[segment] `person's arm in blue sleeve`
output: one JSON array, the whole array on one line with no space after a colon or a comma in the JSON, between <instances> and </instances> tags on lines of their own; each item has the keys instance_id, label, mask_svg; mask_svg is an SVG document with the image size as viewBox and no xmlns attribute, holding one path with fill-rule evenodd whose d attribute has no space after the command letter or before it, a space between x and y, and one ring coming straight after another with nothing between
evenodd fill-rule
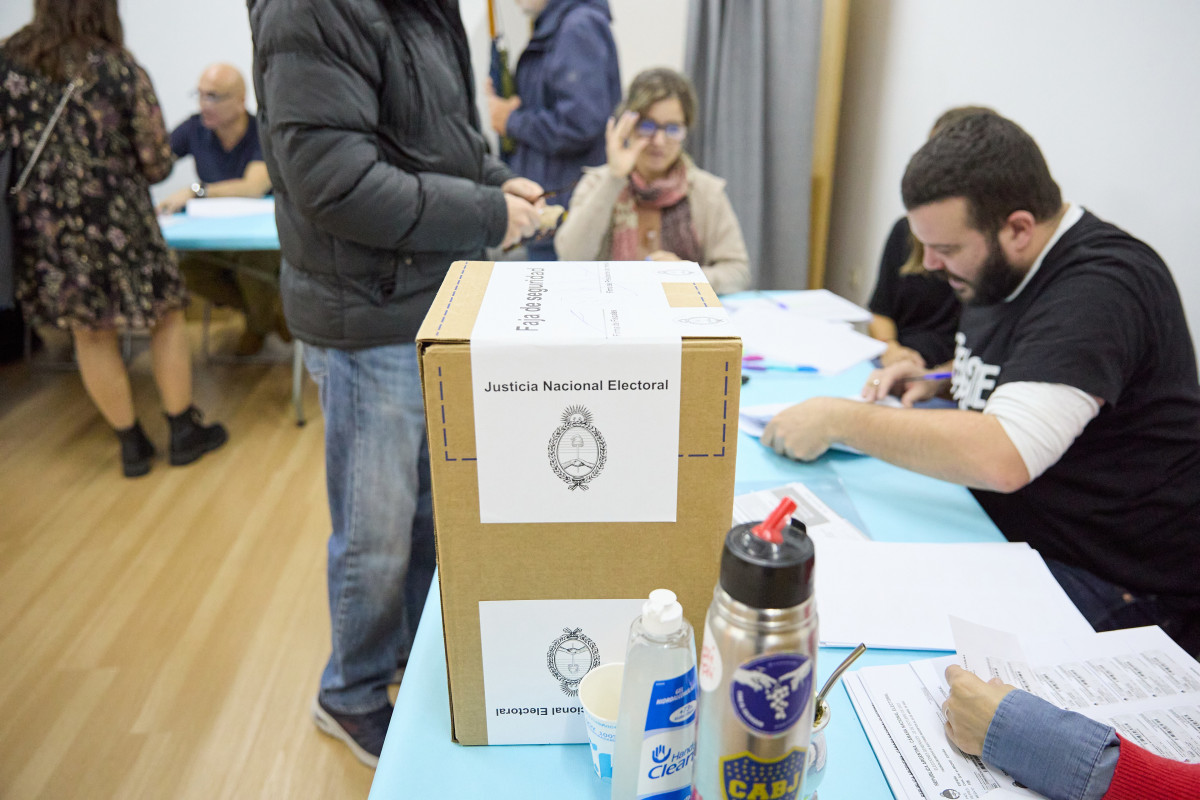
<instances>
[{"instance_id":1,"label":"person's arm in blue sleeve","mask_svg":"<svg viewBox=\"0 0 1200 800\"><path fill-rule=\"evenodd\" d=\"M565 18L546 60L545 73L551 79L547 95L555 100L551 107L538 109L519 107L507 118L506 133L515 140L545 154L560 155L585 151L603 137L607 120L614 111L609 102L606 64L615 52L608 20L598 13L572 13Z\"/></svg>"},{"instance_id":2,"label":"person's arm in blue sleeve","mask_svg":"<svg viewBox=\"0 0 1200 800\"><path fill-rule=\"evenodd\" d=\"M1054 800L1100 800L1110 785L1119 754L1119 741L1113 729L1077 713L1063 710L1027 692L1015 689L1002 700L988 730L982 753L984 761L1002 769L1023 784Z\"/></svg>"},{"instance_id":3,"label":"person's arm in blue sleeve","mask_svg":"<svg viewBox=\"0 0 1200 800\"><path fill-rule=\"evenodd\" d=\"M1006 772L1023 785L1053 800L1100 800L1109 788L1119 756L1119 742L1114 729L1079 714L1061 709L1031 694L1002 683L997 679L986 682L956 665L946 669L946 678L951 690L949 698L943 706L947 738L965 753L982 756L985 762Z\"/></svg>"}]
</instances>

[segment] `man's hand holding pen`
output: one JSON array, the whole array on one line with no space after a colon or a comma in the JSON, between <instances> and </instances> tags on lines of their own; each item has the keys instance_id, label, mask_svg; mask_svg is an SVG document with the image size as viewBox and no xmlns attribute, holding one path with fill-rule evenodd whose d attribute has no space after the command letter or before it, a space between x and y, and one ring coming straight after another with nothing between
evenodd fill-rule
<instances>
[{"instance_id":1,"label":"man's hand holding pen","mask_svg":"<svg viewBox=\"0 0 1200 800\"><path fill-rule=\"evenodd\" d=\"M917 402L931 399L939 394L950 377L950 372L929 372L925 368L910 361L901 361L890 366L875 370L870 375L861 392L863 399L868 402L877 402L893 394L899 397L901 404L910 408Z\"/></svg>"}]
</instances>

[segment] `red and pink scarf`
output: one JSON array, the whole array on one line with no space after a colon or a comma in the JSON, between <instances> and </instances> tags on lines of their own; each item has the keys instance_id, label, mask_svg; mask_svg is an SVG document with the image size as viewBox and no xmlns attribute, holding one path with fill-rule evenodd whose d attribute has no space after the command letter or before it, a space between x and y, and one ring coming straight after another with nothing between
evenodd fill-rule
<instances>
[{"instance_id":1,"label":"red and pink scarf","mask_svg":"<svg viewBox=\"0 0 1200 800\"><path fill-rule=\"evenodd\" d=\"M670 251L683 260L700 262L702 252L693 222L688 199L688 173L694 166L687 154L683 154L666 175L648 183L634 170L614 205L611 260L641 260L655 250ZM643 244L643 231L656 244L651 243Z\"/></svg>"}]
</instances>

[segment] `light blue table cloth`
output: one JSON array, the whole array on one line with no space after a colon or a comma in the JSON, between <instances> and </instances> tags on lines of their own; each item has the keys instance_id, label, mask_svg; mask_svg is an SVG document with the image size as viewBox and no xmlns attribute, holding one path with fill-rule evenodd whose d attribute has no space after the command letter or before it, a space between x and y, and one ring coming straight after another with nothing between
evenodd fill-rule
<instances>
[{"instance_id":1,"label":"light blue table cloth","mask_svg":"<svg viewBox=\"0 0 1200 800\"><path fill-rule=\"evenodd\" d=\"M163 235L168 245L177 250L279 250L280 246L274 214L270 213L239 217L193 217L181 213L168 218L162 226Z\"/></svg>"},{"instance_id":2,"label":"light blue table cloth","mask_svg":"<svg viewBox=\"0 0 1200 800\"><path fill-rule=\"evenodd\" d=\"M609 786L594 776L587 745L499 746L463 747L452 742L440 602L435 580L419 629L371 791L370 800L408 800L412 798L609 798ZM965 488L912 473L867 457L832 452L813 464L796 463L776 455L745 434L739 434L736 474L738 494L797 481L807 482L820 494L821 485L842 489L854 508L836 510L853 513L874 540L896 542L975 542L1004 541L1002 536ZM828 767L819 791L821 800L869 800L893 797L844 689L839 687L830 694L831 721L827 729ZM779 372L755 373L742 389L742 406L789 401L820 395L845 396L859 391L872 367L864 364L832 377ZM901 663L945 654L930 651L872 650L859 659L855 666ZM822 647L818 659L818 687L850 650ZM880 597L880 603L897 604L904 598ZM704 620L692 619L699 630Z\"/></svg>"}]
</instances>

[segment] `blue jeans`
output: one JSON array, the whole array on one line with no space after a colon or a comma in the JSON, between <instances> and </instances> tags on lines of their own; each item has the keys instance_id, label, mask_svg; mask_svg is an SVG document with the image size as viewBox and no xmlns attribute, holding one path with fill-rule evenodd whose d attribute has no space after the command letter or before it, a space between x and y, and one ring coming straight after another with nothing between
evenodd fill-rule
<instances>
[{"instance_id":1,"label":"blue jeans","mask_svg":"<svg viewBox=\"0 0 1200 800\"><path fill-rule=\"evenodd\" d=\"M1097 632L1153 625L1158 625L1191 655L1200 657L1200 609L1187 608L1167 598L1146 594L1136 595L1121 586L1111 583L1082 568L1046 558L1045 562L1054 577L1074 604Z\"/></svg>"},{"instance_id":2,"label":"blue jeans","mask_svg":"<svg viewBox=\"0 0 1200 800\"><path fill-rule=\"evenodd\" d=\"M415 344L405 344L349 351L305 345L304 353L307 369L317 383L326 426L325 435L327 485L332 531L328 544L327 580L331 625L332 651L320 681L320 699L327 708L340 713L362 714L387 706L386 688L400 662L407 658L435 567L428 448Z\"/></svg>"}]
</instances>

